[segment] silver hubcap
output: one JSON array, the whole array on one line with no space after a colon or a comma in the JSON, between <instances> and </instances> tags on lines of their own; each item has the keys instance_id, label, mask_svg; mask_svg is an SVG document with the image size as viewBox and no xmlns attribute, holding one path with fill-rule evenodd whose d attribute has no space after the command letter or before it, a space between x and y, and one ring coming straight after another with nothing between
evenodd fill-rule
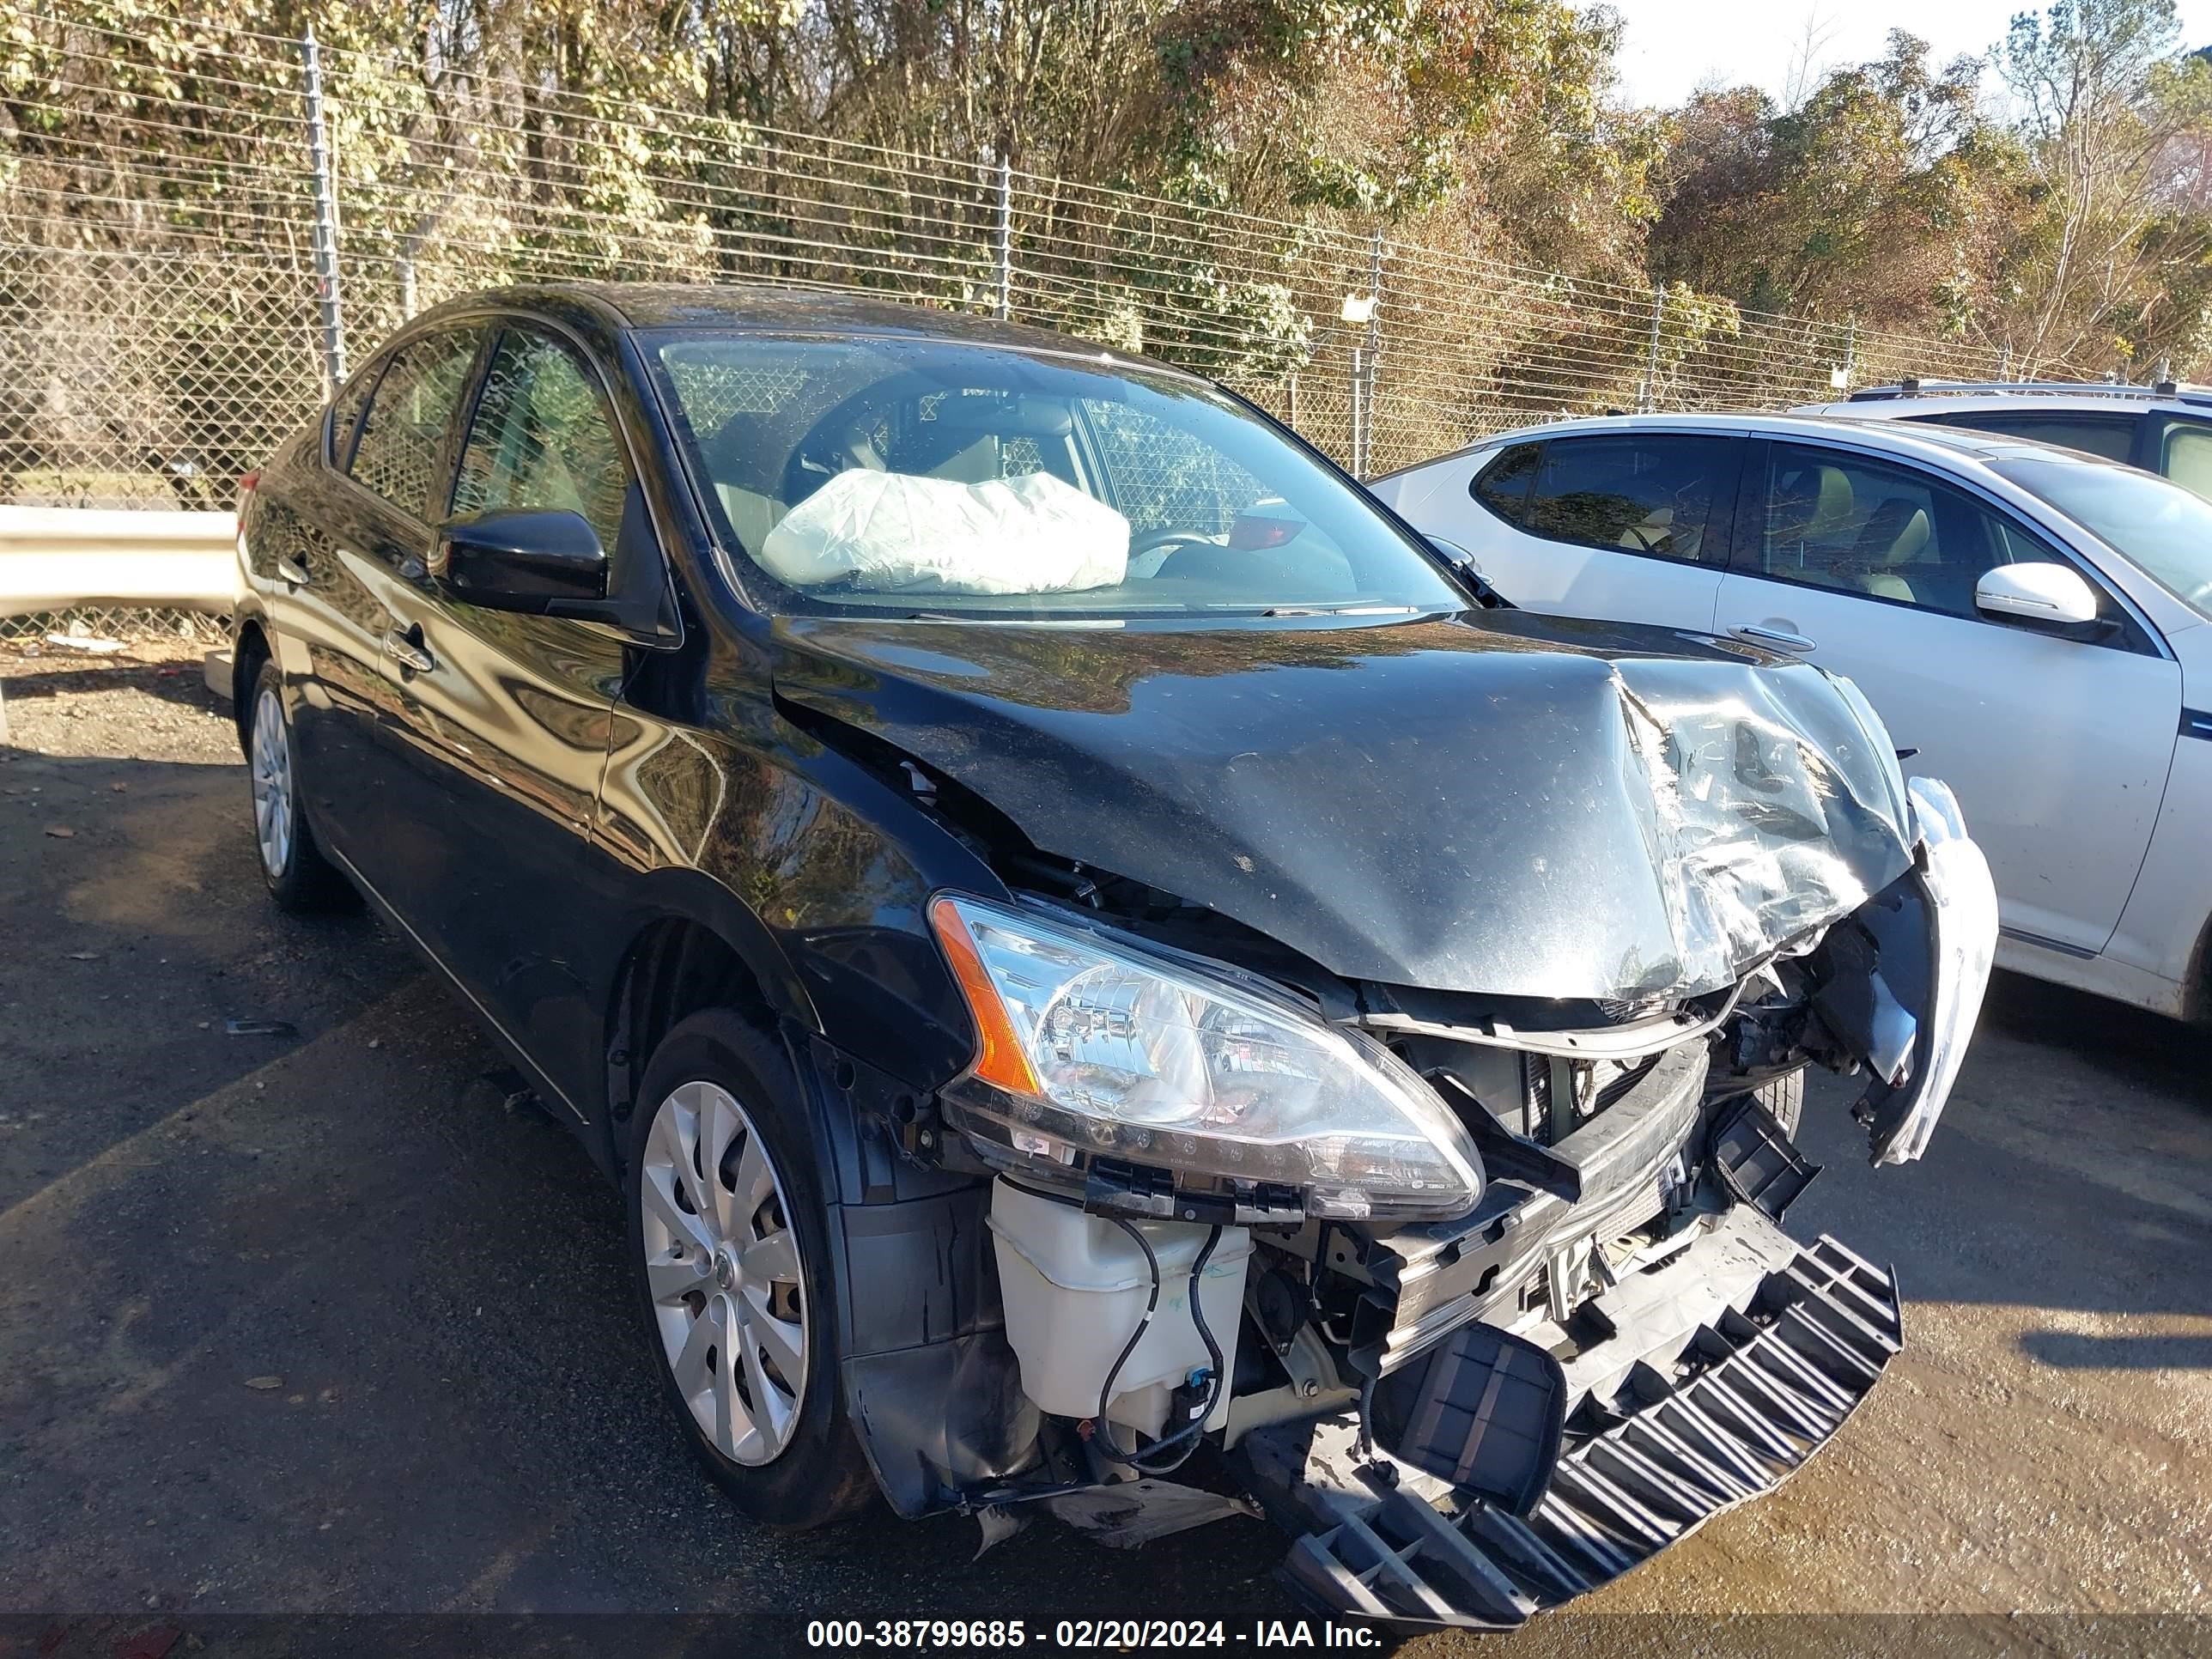
<instances>
[{"instance_id":1,"label":"silver hubcap","mask_svg":"<svg viewBox=\"0 0 2212 1659\"><path fill-rule=\"evenodd\" d=\"M256 704L252 727L250 769L258 842L264 867L271 876L283 877L288 867L294 831L290 753L281 702L274 689L264 689Z\"/></svg>"},{"instance_id":2,"label":"silver hubcap","mask_svg":"<svg viewBox=\"0 0 2212 1659\"><path fill-rule=\"evenodd\" d=\"M648 1137L641 1170L643 1248L653 1312L672 1375L701 1428L726 1457L750 1467L769 1463L788 1445L797 1425L806 1382L808 1328L799 1252L785 1193L763 1141L743 1108L720 1086L703 1080L681 1085L658 1106Z\"/></svg>"}]
</instances>

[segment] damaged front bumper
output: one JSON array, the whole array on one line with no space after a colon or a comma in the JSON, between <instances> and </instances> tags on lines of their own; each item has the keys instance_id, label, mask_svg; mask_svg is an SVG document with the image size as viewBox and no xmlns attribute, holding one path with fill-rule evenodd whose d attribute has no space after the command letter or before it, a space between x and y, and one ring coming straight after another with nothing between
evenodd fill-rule
<instances>
[{"instance_id":1,"label":"damaged front bumper","mask_svg":"<svg viewBox=\"0 0 2212 1659\"><path fill-rule=\"evenodd\" d=\"M1777 1223L1814 1172L1761 1101L1767 1085L1811 1062L1868 1079L1855 1108L1876 1164L1918 1158L1953 1088L1994 955L1996 907L1987 867L1942 785L1917 778L1899 788L1902 866L1849 911L1775 940L1742 978L1690 1002L1579 1006L1533 1030L1534 1004L1490 1010L1399 987L1328 985L1296 1018L1352 1026L1445 1109L1476 1173L1467 1206L1370 1211L1314 1182L1205 1163L1174 1124L1046 1121L1039 1088L994 1085L1036 1111L981 1117L957 1088L906 1121L910 1153L944 1127L991 1188L935 1193L931 1249L887 1248L915 1231L906 1219L847 1240L853 1259L943 1262L966 1316L854 1345L843 1366L852 1418L884 1489L902 1515L955 1508L983 1516L987 1542L1041 1511L1123 1547L1240 1511L1239 1501L1165 1480L1202 1442L1240 1461L1244 1486L1294 1538L1285 1576L1326 1611L1412 1626L1509 1627L1625 1573L1722 1510L1763 1493L1803 1464L1869 1393L1903 1340L1895 1280L1831 1238L1802 1248ZM1259 975L1039 903L989 911L1027 951L997 943L984 1005L1059 1006L1065 987L1171 981L1188 1028L1218 1034L1190 1007L1225 1008ZM1048 1030L1054 1042L1127 1038L1153 1005L1087 1003L1067 992L1068 1018L1008 1028L1007 1054ZM1258 1075L1249 1052L1218 1053L1222 1075ZM1118 1048L1087 1061L1137 1075Z\"/></svg>"},{"instance_id":2,"label":"damaged front bumper","mask_svg":"<svg viewBox=\"0 0 2212 1659\"><path fill-rule=\"evenodd\" d=\"M1768 1492L1804 1464L1863 1400L1903 1341L1896 1279L1828 1237L1804 1249L1747 1203L1711 1219L1694 1242L1654 1272L1637 1275L1577 1310L1577 1321L1612 1334L1566 1364L1553 1383L1595 1405L1604 1426L1570 1444L1522 1504L1483 1497L1370 1444L1351 1413L1255 1431L1241 1449L1252 1488L1276 1521L1298 1535L1284 1569L1289 1583L1327 1613L1379 1620L1405 1628L1506 1628L1616 1578L1726 1509ZM1546 1385L1519 1357L1541 1350L1492 1341L1431 1365L1423 1405L1474 1465L1487 1439L1505 1442L1508 1462L1522 1456ZM1450 1400L1474 1402L1470 1423L1452 1420Z\"/></svg>"}]
</instances>

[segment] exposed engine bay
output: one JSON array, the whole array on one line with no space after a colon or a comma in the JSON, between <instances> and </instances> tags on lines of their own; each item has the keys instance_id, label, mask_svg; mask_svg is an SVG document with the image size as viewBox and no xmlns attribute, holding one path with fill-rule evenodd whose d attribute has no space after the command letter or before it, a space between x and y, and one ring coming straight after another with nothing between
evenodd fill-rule
<instances>
[{"instance_id":1,"label":"exposed engine bay","mask_svg":"<svg viewBox=\"0 0 2212 1659\"><path fill-rule=\"evenodd\" d=\"M1205 1449L1296 1539L1286 1574L1322 1607L1408 1624L1508 1626L1620 1573L1720 1509L1768 1489L1832 1435L1903 1340L1890 1277L1830 1239L1802 1248L1777 1224L1814 1173L1791 1139L1809 1066L1863 1079L1855 1109L1877 1164L1917 1158L1951 1091L1996 947L1996 902L1986 866L1940 782L1905 779L1856 691L1807 671L1653 658L1536 681L1518 685L1524 717L1577 704L1575 787L1522 793L1479 796L1438 846L1454 858L1464 836L1517 877L1487 913L1393 920L1310 902L1287 910L1241 866L1285 856L1262 840L1197 898L1162 883L1193 871L1203 850L1128 842L1109 821L1078 834L973 763L972 722L848 720L849 699L793 696L791 717L872 765L985 853L1011 896L934 896L928 921L978 1028L975 1062L902 1129L902 1145L937 1168L989 1179L981 1207L1000 1318L933 1368L884 1366L854 1389L855 1419L895 1505L981 1512L992 1534L1041 1508L1123 1546L1249 1507L1243 1499L1174 1480ZM1120 847L1119 866L1077 854Z\"/></svg>"}]
</instances>

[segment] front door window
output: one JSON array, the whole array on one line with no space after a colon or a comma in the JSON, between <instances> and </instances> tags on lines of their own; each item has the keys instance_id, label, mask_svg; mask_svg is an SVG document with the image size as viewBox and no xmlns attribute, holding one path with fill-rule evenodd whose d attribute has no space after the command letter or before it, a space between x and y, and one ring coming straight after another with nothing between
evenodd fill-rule
<instances>
[{"instance_id":1,"label":"front door window","mask_svg":"<svg viewBox=\"0 0 2212 1659\"><path fill-rule=\"evenodd\" d=\"M576 512L592 524L603 546L611 551L617 544L631 474L626 454L595 384L581 362L562 344L532 330L507 329L494 352L456 477L452 512L459 518L502 510L562 510Z\"/></svg>"},{"instance_id":2,"label":"front door window","mask_svg":"<svg viewBox=\"0 0 2212 1659\"><path fill-rule=\"evenodd\" d=\"M1831 589L1962 617L1976 617L1974 593L1978 577L1996 565L2051 558L2035 541L1972 499L1925 474L1859 458L1847 452L1777 443L1771 450L1763 526L1755 550L1757 573L1778 580Z\"/></svg>"}]
</instances>

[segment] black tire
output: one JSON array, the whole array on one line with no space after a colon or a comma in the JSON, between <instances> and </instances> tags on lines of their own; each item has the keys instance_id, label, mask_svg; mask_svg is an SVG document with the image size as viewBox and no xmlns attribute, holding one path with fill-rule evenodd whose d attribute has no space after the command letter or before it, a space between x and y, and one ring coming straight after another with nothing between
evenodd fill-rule
<instances>
[{"instance_id":1,"label":"black tire","mask_svg":"<svg viewBox=\"0 0 2212 1659\"><path fill-rule=\"evenodd\" d=\"M773 1038L727 1010L708 1010L684 1018L662 1040L646 1070L631 1121L624 1184L629 1246L635 1295L665 1399L697 1457L742 1512L762 1523L796 1529L820 1527L852 1516L871 1504L878 1488L847 1414L840 1371L839 1295L829 1236L829 1216L806 1103L781 1047ZM644 1183L653 1121L663 1103L684 1085L701 1082L718 1085L738 1103L766 1152L799 1246L807 1362L792 1438L769 1462L749 1465L726 1455L695 1416L673 1374L647 1273Z\"/></svg>"},{"instance_id":2,"label":"black tire","mask_svg":"<svg viewBox=\"0 0 2212 1659\"><path fill-rule=\"evenodd\" d=\"M1794 1141L1796 1137L1802 1115L1806 1074L1802 1068L1784 1077L1771 1080L1755 1091L1755 1098L1775 1119L1785 1133Z\"/></svg>"},{"instance_id":3,"label":"black tire","mask_svg":"<svg viewBox=\"0 0 2212 1659\"><path fill-rule=\"evenodd\" d=\"M261 662L241 718L255 821L257 860L269 893L282 909L296 914L320 913L352 907L358 900L348 879L323 854L307 820L302 800L304 782L283 702L281 678L274 662ZM278 728L272 740L282 747L288 782L283 794L283 833L280 841L265 833L261 817L264 792L256 745L259 722L273 714Z\"/></svg>"}]
</instances>

